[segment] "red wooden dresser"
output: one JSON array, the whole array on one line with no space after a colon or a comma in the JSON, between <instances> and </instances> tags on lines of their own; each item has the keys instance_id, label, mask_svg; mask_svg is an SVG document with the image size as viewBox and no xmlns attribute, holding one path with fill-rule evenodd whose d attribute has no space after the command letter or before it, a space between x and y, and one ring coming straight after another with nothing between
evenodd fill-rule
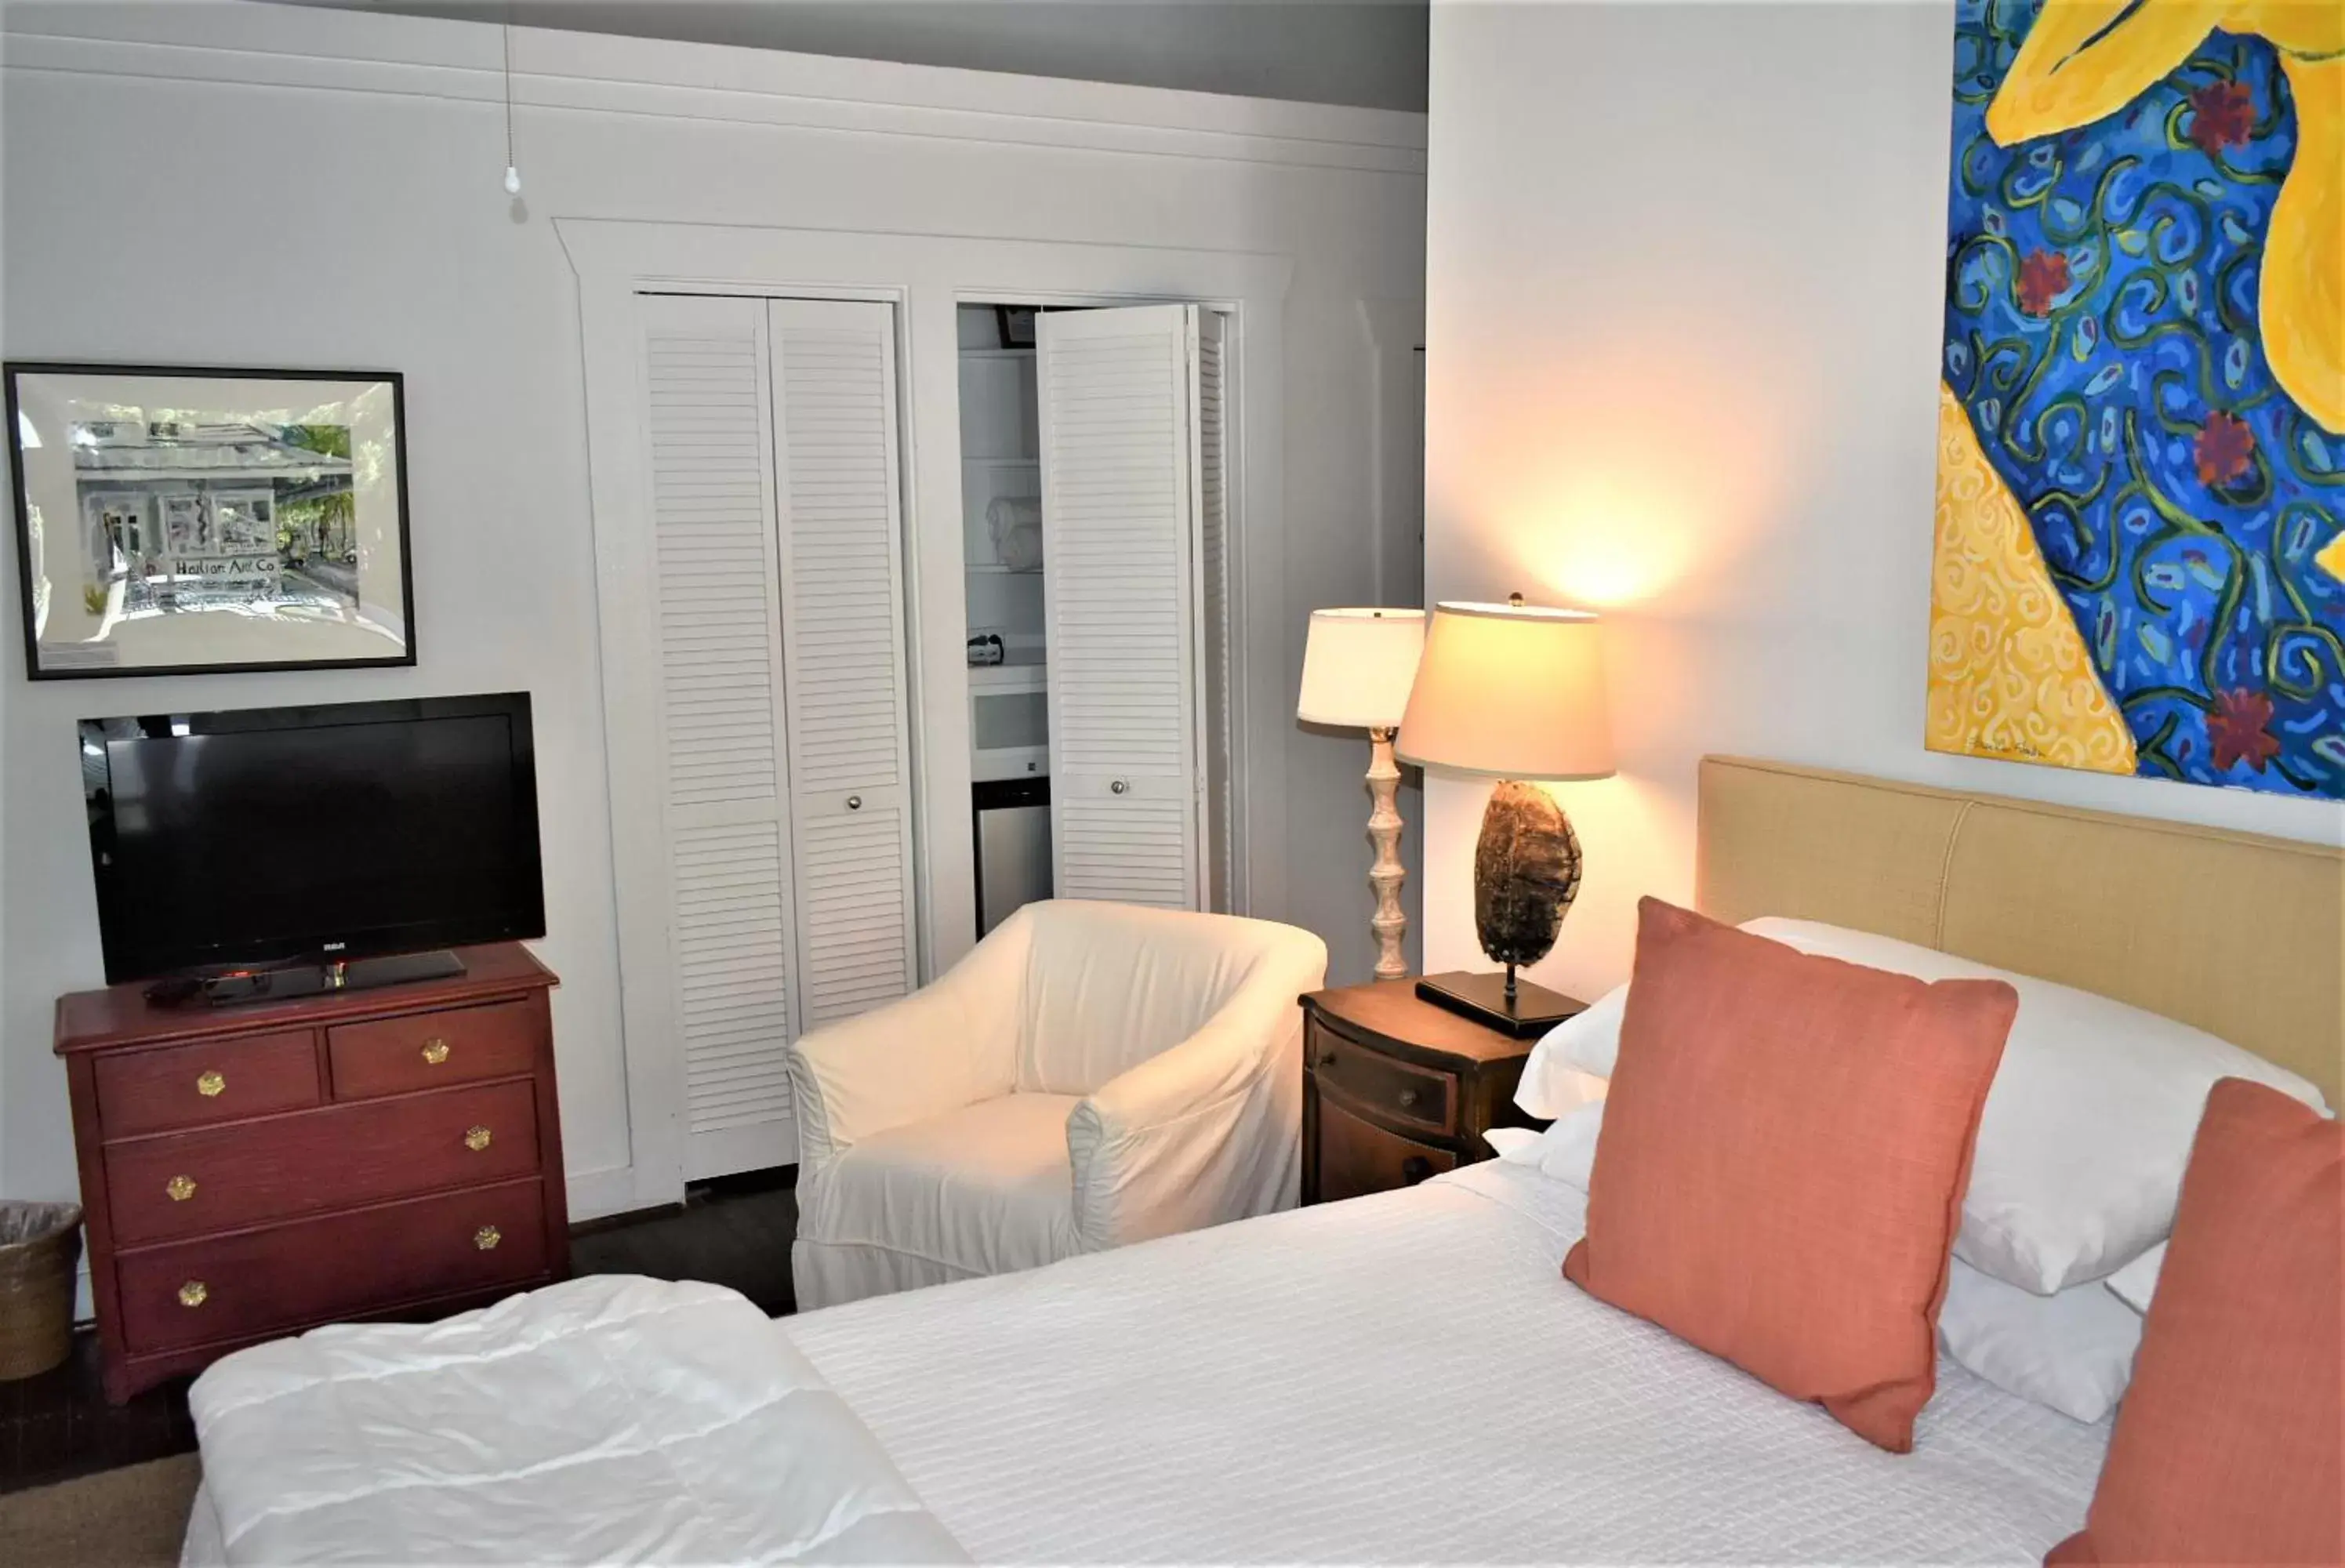
<instances>
[{"instance_id":1,"label":"red wooden dresser","mask_svg":"<svg viewBox=\"0 0 2345 1568\"><path fill-rule=\"evenodd\" d=\"M58 1001L54 1047L66 1063L106 1391L117 1401L172 1375L194 1371L231 1350L333 1320L452 1312L567 1275L566 1209L548 992L559 981L518 943L461 949L467 973L452 978L244 1006L157 1007L134 985L69 995Z\"/></svg>"}]
</instances>

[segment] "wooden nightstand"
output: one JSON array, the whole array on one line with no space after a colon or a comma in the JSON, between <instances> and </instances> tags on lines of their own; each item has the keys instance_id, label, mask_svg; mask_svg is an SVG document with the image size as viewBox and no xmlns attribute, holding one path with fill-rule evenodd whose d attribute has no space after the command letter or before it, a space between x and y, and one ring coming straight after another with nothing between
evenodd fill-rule
<instances>
[{"instance_id":1,"label":"wooden nightstand","mask_svg":"<svg viewBox=\"0 0 2345 1568\"><path fill-rule=\"evenodd\" d=\"M1513 1105L1512 1095L1534 1040L1513 1038L1416 997L1409 979L1323 990L1300 998L1305 1016L1302 1199L1304 1203L1329 1201L1417 1183L1432 1175L1491 1157L1480 1134L1492 1126L1538 1126Z\"/></svg>"}]
</instances>

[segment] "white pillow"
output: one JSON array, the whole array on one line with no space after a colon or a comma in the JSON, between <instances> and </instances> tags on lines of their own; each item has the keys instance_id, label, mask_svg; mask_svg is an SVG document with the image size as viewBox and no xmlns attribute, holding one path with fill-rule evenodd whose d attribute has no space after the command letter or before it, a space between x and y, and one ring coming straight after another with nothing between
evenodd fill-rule
<instances>
[{"instance_id":1,"label":"white pillow","mask_svg":"<svg viewBox=\"0 0 2345 1568\"><path fill-rule=\"evenodd\" d=\"M1494 1126L1485 1130L1481 1137L1501 1161L1536 1163L1536 1150L1541 1137L1540 1131L1526 1128L1508 1126Z\"/></svg>"},{"instance_id":2,"label":"white pillow","mask_svg":"<svg viewBox=\"0 0 2345 1568\"><path fill-rule=\"evenodd\" d=\"M2047 1298L2008 1285L1956 1260L1951 1263L1949 1287L1939 1321L1940 1340L1952 1359L1991 1384L2083 1422L2096 1422L2106 1417L2127 1385L2142 1330L2142 1318L2099 1281L2072 1288ZM1587 1191L1604 1108L1600 1101L1569 1112L1527 1145L1518 1144L1502 1158L1538 1166L1545 1175Z\"/></svg>"},{"instance_id":3,"label":"white pillow","mask_svg":"<svg viewBox=\"0 0 2345 1568\"><path fill-rule=\"evenodd\" d=\"M1537 1042L1527 1059L1514 1096L1515 1103L1529 1115L1545 1119L1559 1118L1579 1105L1601 1098L1619 1037L1629 987L1624 984L1615 987L1578 1014L1552 1028ZM1582 1058L1601 1060L1606 1064L1601 1073L1577 1065Z\"/></svg>"},{"instance_id":4,"label":"white pillow","mask_svg":"<svg viewBox=\"0 0 2345 1568\"><path fill-rule=\"evenodd\" d=\"M2162 1241L2112 1274L2103 1283L2134 1311L2146 1315L2152 1300L2166 1254L2167 1243Z\"/></svg>"},{"instance_id":5,"label":"white pillow","mask_svg":"<svg viewBox=\"0 0 2345 1568\"><path fill-rule=\"evenodd\" d=\"M2021 996L2019 1011L1985 1108L1954 1255L1989 1275L2041 1295L2101 1279L2132 1261L2167 1234L2207 1093L2221 1077L2249 1077L2325 1110L2320 1091L2305 1079L2200 1030L2110 999L1878 936L1812 922L1769 917L1747 922L1742 928L1796 948L1924 979L1995 978L2009 981ZM1609 1078L1616 1059L1626 986L1617 1007L1591 1008L1550 1034L1578 1071Z\"/></svg>"},{"instance_id":6,"label":"white pillow","mask_svg":"<svg viewBox=\"0 0 2345 1568\"><path fill-rule=\"evenodd\" d=\"M1582 1105L1569 1111L1536 1136L1532 1145L1500 1154L1503 1160L1537 1166L1545 1176L1566 1182L1583 1192L1587 1192L1604 1107L1600 1100Z\"/></svg>"},{"instance_id":7,"label":"white pillow","mask_svg":"<svg viewBox=\"0 0 2345 1568\"><path fill-rule=\"evenodd\" d=\"M2105 1419L2127 1389L2143 1330L2143 1319L2100 1281L2071 1287L2047 1297L2022 1290L1955 1260L1951 1263L1947 1292L1939 1319L1939 1337L1945 1352L1972 1373L2005 1391L2087 1424Z\"/></svg>"}]
</instances>

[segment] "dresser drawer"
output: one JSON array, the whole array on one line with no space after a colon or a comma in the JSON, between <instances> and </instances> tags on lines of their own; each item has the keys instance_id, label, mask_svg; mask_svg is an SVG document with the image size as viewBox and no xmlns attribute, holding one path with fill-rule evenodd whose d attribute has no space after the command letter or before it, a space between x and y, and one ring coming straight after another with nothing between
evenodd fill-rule
<instances>
[{"instance_id":1,"label":"dresser drawer","mask_svg":"<svg viewBox=\"0 0 2345 1568\"><path fill-rule=\"evenodd\" d=\"M1323 1090L1330 1090L1371 1115L1437 1134L1453 1133L1457 1124L1457 1081L1451 1075L1412 1067L1355 1043L1315 1023L1311 1030L1314 1076Z\"/></svg>"},{"instance_id":2,"label":"dresser drawer","mask_svg":"<svg viewBox=\"0 0 2345 1568\"><path fill-rule=\"evenodd\" d=\"M124 1338L132 1352L146 1352L261 1334L419 1300L532 1279L547 1268L543 1183L534 1179L222 1237L123 1253L115 1260Z\"/></svg>"},{"instance_id":3,"label":"dresser drawer","mask_svg":"<svg viewBox=\"0 0 2345 1568\"><path fill-rule=\"evenodd\" d=\"M178 1133L107 1146L105 1156L114 1240L120 1247L176 1239L533 1173L540 1164L533 1079L322 1108L271 1121L263 1128L231 1127Z\"/></svg>"},{"instance_id":4,"label":"dresser drawer","mask_svg":"<svg viewBox=\"0 0 2345 1568\"><path fill-rule=\"evenodd\" d=\"M321 1100L313 1034L308 1030L221 1039L102 1057L94 1066L102 1137L111 1138L203 1125L317 1105Z\"/></svg>"},{"instance_id":5,"label":"dresser drawer","mask_svg":"<svg viewBox=\"0 0 2345 1568\"><path fill-rule=\"evenodd\" d=\"M1406 1138L1353 1115L1322 1095L1317 1103L1316 1200L1325 1202L1408 1186L1457 1167L1457 1158L1452 1151Z\"/></svg>"},{"instance_id":6,"label":"dresser drawer","mask_svg":"<svg viewBox=\"0 0 2345 1568\"><path fill-rule=\"evenodd\" d=\"M404 1093L457 1083L529 1072L535 1059L538 1030L534 1007L523 1001L402 1016L329 1028L328 1040L334 1098L344 1100Z\"/></svg>"}]
</instances>

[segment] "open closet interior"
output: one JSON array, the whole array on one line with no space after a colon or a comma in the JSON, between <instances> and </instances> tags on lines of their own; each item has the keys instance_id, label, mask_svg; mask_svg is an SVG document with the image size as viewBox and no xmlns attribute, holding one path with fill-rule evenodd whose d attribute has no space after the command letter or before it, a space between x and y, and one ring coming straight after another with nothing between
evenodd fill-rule
<instances>
[{"instance_id":1,"label":"open closet interior","mask_svg":"<svg viewBox=\"0 0 2345 1568\"><path fill-rule=\"evenodd\" d=\"M957 311L962 508L977 932L981 936L1024 903L1053 895L1052 866L1035 309L965 303Z\"/></svg>"},{"instance_id":2,"label":"open closet interior","mask_svg":"<svg viewBox=\"0 0 2345 1568\"><path fill-rule=\"evenodd\" d=\"M1055 894L1191 909L1230 908L1231 727L1223 317L1193 304L1089 309L965 303L957 316L973 812L980 935L1024 902Z\"/></svg>"}]
</instances>

